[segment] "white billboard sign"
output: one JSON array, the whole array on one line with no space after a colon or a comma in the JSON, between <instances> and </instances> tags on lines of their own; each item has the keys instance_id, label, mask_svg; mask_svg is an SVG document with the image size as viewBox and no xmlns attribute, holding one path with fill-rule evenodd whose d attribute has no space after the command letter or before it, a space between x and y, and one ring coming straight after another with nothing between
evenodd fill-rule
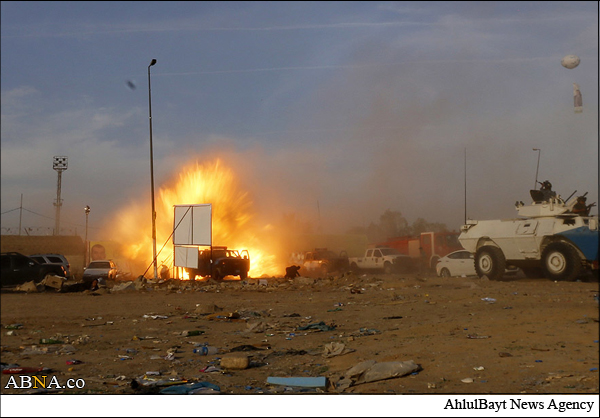
<instances>
[{"instance_id":1,"label":"white billboard sign","mask_svg":"<svg viewBox=\"0 0 600 418\"><path fill-rule=\"evenodd\" d=\"M174 225L173 244L176 246L180 245L187 246L185 245L212 246L212 231L211 227L212 221L212 208L211 204L197 204L195 205L174 205Z\"/></svg>"},{"instance_id":2,"label":"white billboard sign","mask_svg":"<svg viewBox=\"0 0 600 418\"><path fill-rule=\"evenodd\" d=\"M194 268L198 268L198 259L199 251L198 247L192 247L174 246L174 265L178 267Z\"/></svg>"}]
</instances>

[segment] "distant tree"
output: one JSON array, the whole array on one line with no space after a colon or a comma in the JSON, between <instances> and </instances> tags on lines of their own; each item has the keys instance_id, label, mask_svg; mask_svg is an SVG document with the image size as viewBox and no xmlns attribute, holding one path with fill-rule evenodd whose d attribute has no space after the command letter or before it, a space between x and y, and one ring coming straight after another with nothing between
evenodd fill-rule
<instances>
[{"instance_id":1,"label":"distant tree","mask_svg":"<svg viewBox=\"0 0 600 418\"><path fill-rule=\"evenodd\" d=\"M409 229L408 223L399 211L394 211L387 209L380 217L379 229L386 239L403 235L405 235L410 232Z\"/></svg>"},{"instance_id":2,"label":"distant tree","mask_svg":"<svg viewBox=\"0 0 600 418\"><path fill-rule=\"evenodd\" d=\"M369 242L376 242L385 240L385 236L382 232L381 227L377 224L371 222L367 228L366 227L366 232L367 238Z\"/></svg>"},{"instance_id":3,"label":"distant tree","mask_svg":"<svg viewBox=\"0 0 600 418\"><path fill-rule=\"evenodd\" d=\"M373 243L385 241L391 238L405 236L416 236L423 232L444 232L448 231L447 226L442 223L431 223L422 218L415 220L412 225L409 225L406 219L402 216L401 212L388 209L379 217L379 223L372 222L366 227L354 227L349 229L347 233L356 234L366 234L369 242Z\"/></svg>"}]
</instances>

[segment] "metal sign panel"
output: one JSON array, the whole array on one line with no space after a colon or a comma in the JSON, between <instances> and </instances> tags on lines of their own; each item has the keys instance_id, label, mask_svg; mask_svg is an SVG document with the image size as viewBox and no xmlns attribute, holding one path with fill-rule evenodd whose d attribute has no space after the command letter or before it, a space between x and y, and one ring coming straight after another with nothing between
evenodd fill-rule
<instances>
[{"instance_id":1,"label":"metal sign panel","mask_svg":"<svg viewBox=\"0 0 600 418\"><path fill-rule=\"evenodd\" d=\"M212 221L212 204L198 204L196 205L174 205L174 224L173 245L187 245L208 246L212 246L212 231L211 227Z\"/></svg>"},{"instance_id":2,"label":"metal sign panel","mask_svg":"<svg viewBox=\"0 0 600 418\"><path fill-rule=\"evenodd\" d=\"M198 254L199 250L198 247L191 247L175 246L174 263L175 266L179 267L194 268L198 268Z\"/></svg>"}]
</instances>

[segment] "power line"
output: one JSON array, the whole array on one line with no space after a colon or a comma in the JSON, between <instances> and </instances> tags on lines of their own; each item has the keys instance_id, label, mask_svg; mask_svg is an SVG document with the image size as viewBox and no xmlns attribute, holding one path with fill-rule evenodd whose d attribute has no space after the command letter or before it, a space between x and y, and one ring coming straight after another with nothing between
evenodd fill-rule
<instances>
[{"instance_id":1,"label":"power line","mask_svg":"<svg viewBox=\"0 0 600 418\"><path fill-rule=\"evenodd\" d=\"M21 208L14 208L16 209L12 209L1 213L1 215L14 211L19 209Z\"/></svg>"},{"instance_id":2,"label":"power line","mask_svg":"<svg viewBox=\"0 0 600 418\"><path fill-rule=\"evenodd\" d=\"M55 218L44 215L38 213L25 208L15 208L1 213L1 215L2 215L21 209L31 213L47 219L55 220ZM66 223L72 226L78 227L78 226L82 227L85 225L70 223ZM101 228L89 226L91 227L88 228L96 229L100 229Z\"/></svg>"}]
</instances>

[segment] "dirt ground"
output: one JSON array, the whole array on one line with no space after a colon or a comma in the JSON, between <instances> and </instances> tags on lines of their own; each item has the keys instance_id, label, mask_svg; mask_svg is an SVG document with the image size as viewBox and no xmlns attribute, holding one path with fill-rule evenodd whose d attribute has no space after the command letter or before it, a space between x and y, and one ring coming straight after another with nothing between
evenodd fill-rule
<instances>
[{"instance_id":1,"label":"dirt ground","mask_svg":"<svg viewBox=\"0 0 600 418\"><path fill-rule=\"evenodd\" d=\"M438 278L434 276L366 274L347 274L334 277L313 279L308 278L186 282L172 280L140 290L121 292L100 291L23 293L3 291L1 295L1 362L26 367L49 367L62 385L68 379L85 379L84 389L50 389L50 393L105 394L156 393L165 387L140 384L154 378L213 383L222 394L297 393L299 389L267 384L267 377L326 377L328 385L316 393L337 394L335 385L348 369L366 360L380 362L415 361L421 370L399 377L351 385L342 393L361 394L591 394L599 393L598 279L562 282L516 276L495 281L473 277ZM223 369L219 360L228 350L250 356L248 369ZM44 390L5 388L12 375L1 374L2 394L35 393ZM333 343L350 352L325 358L326 347ZM205 356L192 351L203 344L219 348L219 353ZM57 338L64 344L40 345L41 338ZM183 336L184 331L202 331L198 336ZM80 360L81 364L67 364L67 360ZM214 306L223 310L206 314ZM11 330L10 324L23 325ZM159 377L146 372L161 372Z\"/></svg>"}]
</instances>

